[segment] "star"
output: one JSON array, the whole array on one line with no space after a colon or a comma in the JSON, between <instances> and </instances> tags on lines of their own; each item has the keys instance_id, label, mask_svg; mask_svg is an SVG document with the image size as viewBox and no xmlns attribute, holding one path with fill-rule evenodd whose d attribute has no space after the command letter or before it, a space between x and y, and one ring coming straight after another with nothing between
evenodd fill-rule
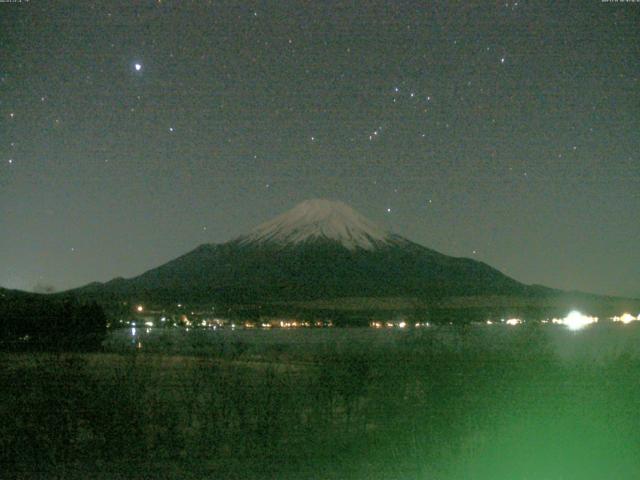
<instances>
[{"instance_id":1,"label":"star","mask_svg":"<svg viewBox=\"0 0 640 480\"><path fill-rule=\"evenodd\" d=\"M138 72L142 70L142 64L138 63L135 63L134 66L135 71L137 71Z\"/></svg>"}]
</instances>

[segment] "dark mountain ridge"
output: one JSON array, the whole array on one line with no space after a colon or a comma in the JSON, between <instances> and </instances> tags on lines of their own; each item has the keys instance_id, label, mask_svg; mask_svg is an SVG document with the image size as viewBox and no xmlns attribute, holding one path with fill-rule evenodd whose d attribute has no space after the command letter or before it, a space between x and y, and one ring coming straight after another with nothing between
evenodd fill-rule
<instances>
[{"instance_id":1,"label":"dark mountain ridge","mask_svg":"<svg viewBox=\"0 0 640 480\"><path fill-rule=\"evenodd\" d=\"M507 311L509 305L553 311L585 305L597 305L599 301L609 304L617 303L612 298L580 293L569 293L537 285L525 285L482 262L468 258L448 256L383 230L343 203L324 200L310 200L257 227L248 234L222 244L203 244L186 254L130 279L118 278L103 284L93 283L67 293L102 302L149 302L162 306L184 304L206 306L271 305L273 311L285 311L287 305L308 306L320 303L340 305L346 299L410 299L424 308L430 307L461 309L486 308L492 302Z\"/></svg>"}]
</instances>

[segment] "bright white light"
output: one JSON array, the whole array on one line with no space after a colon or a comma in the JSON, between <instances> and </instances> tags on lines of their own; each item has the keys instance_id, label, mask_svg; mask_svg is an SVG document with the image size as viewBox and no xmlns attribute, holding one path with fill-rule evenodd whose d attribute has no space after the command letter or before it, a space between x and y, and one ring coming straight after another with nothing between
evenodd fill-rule
<instances>
[{"instance_id":1,"label":"bright white light","mask_svg":"<svg viewBox=\"0 0 640 480\"><path fill-rule=\"evenodd\" d=\"M140 71L142 69L142 65L139 63L135 63L134 67L136 71Z\"/></svg>"},{"instance_id":2,"label":"bright white light","mask_svg":"<svg viewBox=\"0 0 640 480\"><path fill-rule=\"evenodd\" d=\"M635 317L628 313L624 313L622 316L618 317L616 316L611 319L615 322L620 322L624 324L627 324L633 321L637 321L637 318ZM639 315L638 319L640 319Z\"/></svg>"},{"instance_id":3,"label":"bright white light","mask_svg":"<svg viewBox=\"0 0 640 480\"><path fill-rule=\"evenodd\" d=\"M398 326L401 328L405 328L406 327L406 323L403 321L401 322L400 322Z\"/></svg>"},{"instance_id":4,"label":"bright white light","mask_svg":"<svg viewBox=\"0 0 640 480\"><path fill-rule=\"evenodd\" d=\"M144 308L142 305L138 305L136 308L137 311L139 312L143 312Z\"/></svg>"},{"instance_id":5,"label":"bright white light","mask_svg":"<svg viewBox=\"0 0 640 480\"><path fill-rule=\"evenodd\" d=\"M577 311L572 311L560 322L565 325L572 330L578 330L598 321L598 317L592 317L584 315Z\"/></svg>"},{"instance_id":6,"label":"bright white light","mask_svg":"<svg viewBox=\"0 0 640 480\"><path fill-rule=\"evenodd\" d=\"M147 321L146 323L145 321L145 326L149 327L153 327L154 325L155 324L151 321Z\"/></svg>"},{"instance_id":7,"label":"bright white light","mask_svg":"<svg viewBox=\"0 0 640 480\"><path fill-rule=\"evenodd\" d=\"M513 318L506 320L506 324L512 326L518 325L522 324L522 320L517 318Z\"/></svg>"},{"instance_id":8,"label":"bright white light","mask_svg":"<svg viewBox=\"0 0 640 480\"><path fill-rule=\"evenodd\" d=\"M136 336L136 329L137 328L133 327L131 329L131 334L132 336Z\"/></svg>"}]
</instances>

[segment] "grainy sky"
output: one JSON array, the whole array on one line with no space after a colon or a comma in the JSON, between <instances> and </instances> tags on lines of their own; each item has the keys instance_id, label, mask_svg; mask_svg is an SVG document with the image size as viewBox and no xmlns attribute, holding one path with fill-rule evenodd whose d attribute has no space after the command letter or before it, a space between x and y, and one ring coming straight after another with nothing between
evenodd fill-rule
<instances>
[{"instance_id":1,"label":"grainy sky","mask_svg":"<svg viewBox=\"0 0 640 480\"><path fill-rule=\"evenodd\" d=\"M563 288L640 297L640 3L609 3L598 0L529 2L291 1L229 2L210 1L102 2L33 0L0 5L0 286L30 290L59 289L141 273L207 242L224 242L308 198L321 197L345 201L366 216L399 234L444 253L481 259L521 281Z\"/></svg>"}]
</instances>

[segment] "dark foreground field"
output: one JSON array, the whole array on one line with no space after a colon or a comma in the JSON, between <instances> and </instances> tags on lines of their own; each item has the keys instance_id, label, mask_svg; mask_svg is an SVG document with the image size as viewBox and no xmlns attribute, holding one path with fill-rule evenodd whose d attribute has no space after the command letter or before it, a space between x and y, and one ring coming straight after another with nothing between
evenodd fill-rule
<instances>
[{"instance_id":1,"label":"dark foreground field","mask_svg":"<svg viewBox=\"0 0 640 480\"><path fill-rule=\"evenodd\" d=\"M230 333L216 337L159 335L146 341L142 349L127 349L115 336L107 342L108 353L84 354L0 354L0 469L2 478L195 479L463 479L499 480L640 479L640 333L635 325L615 327L596 327L574 334L555 327L484 327L400 332L360 330Z\"/></svg>"}]
</instances>

